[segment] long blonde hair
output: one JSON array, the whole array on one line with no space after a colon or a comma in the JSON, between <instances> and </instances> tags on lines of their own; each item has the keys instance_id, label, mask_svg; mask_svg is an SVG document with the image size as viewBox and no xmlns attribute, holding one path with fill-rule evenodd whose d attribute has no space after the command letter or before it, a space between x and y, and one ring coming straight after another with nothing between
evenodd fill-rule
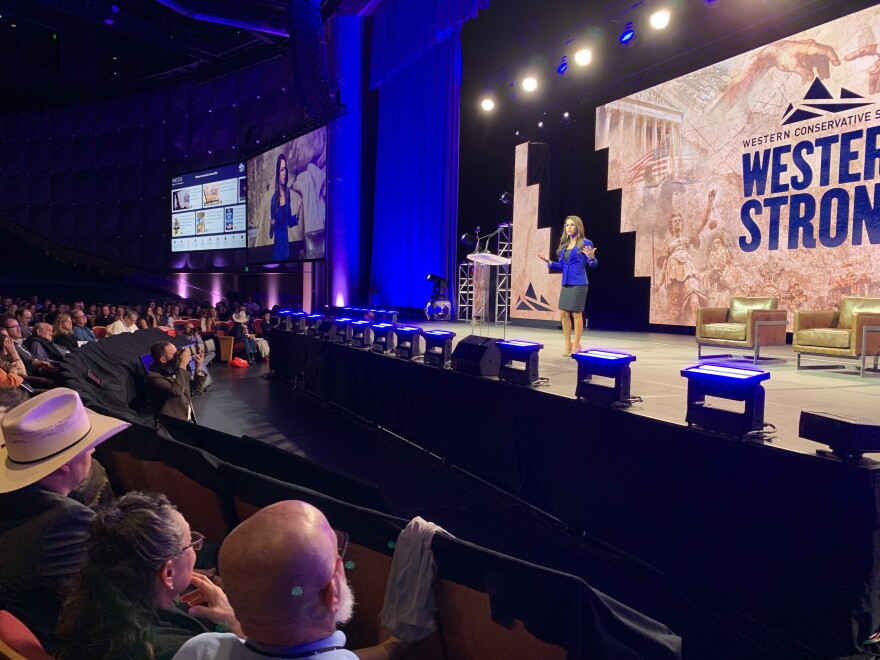
<instances>
[{"instance_id":1,"label":"long blonde hair","mask_svg":"<svg viewBox=\"0 0 880 660\"><path fill-rule=\"evenodd\" d=\"M564 221L564 225L570 220L572 220L578 230L575 249L580 250L585 246L585 234L583 221L580 217L573 215L568 215ZM570 239L563 226L562 236L561 235L558 247L557 254L558 258L561 258L564 251L567 247Z\"/></svg>"}]
</instances>

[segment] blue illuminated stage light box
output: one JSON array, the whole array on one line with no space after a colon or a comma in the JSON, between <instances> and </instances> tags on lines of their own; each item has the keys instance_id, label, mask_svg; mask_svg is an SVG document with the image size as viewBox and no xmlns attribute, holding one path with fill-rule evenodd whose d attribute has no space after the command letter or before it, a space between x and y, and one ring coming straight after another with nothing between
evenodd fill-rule
<instances>
[{"instance_id":1,"label":"blue illuminated stage light box","mask_svg":"<svg viewBox=\"0 0 880 660\"><path fill-rule=\"evenodd\" d=\"M539 379L539 361L538 357L539 351L543 348L543 344L518 340L497 340L496 345L500 352L499 379L518 385L530 385Z\"/></svg>"},{"instance_id":2,"label":"blue illuminated stage light box","mask_svg":"<svg viewBox=\"0 0 880 660\"><path fill-rule=\"evenodd\" d=\"M308 334L313 335L317 335L317 328L323 319L324 318L322 314L307 314L304 320L305 325Z\"/></svg>"},{"instance_id":3,"label":"blue illuminated stage light box","mask_svg":"<svg viewBox=\"0 0 880 660\"><path fill-rule=\"evenodd\" d=\"M332 340L337 343L346 344L351 341L351 325L355 319L348 317L339 317L335 319L335 334Z\"/></svg>"},{"instance_id":4,"label":"blue illuminated stage light box","mask_svg":"<svg viewBox=\"0 0 880 660\"><path fill-rule=\"evenodd\" d=\"M456 334L451 331L429 330L422 333L426 345L424 356L424 364L442 368L451 361L452 349L452 341Z\"/></svg>"},{"instance_id":5,"label":"blue illuminated stage light box","mask_svg":"<svg viewBox=\"0 0 880 660\"><path fill-rule=\"evenodd\" d=\"M770 378L770 373L762 370L741 368L720 364L702 364L683 369L680 374L688 380L686 423L690 426L696 425L706 430L736 437L742 437L750 433L760 431L764 428L764 413L765 391L761 383ZM727 410L714 406L706 401L708 397L744 402L744 412L739 412Z\"/></svg>"},{"instance_id":6,"label":"blue illuminated stage light box","mask_svg":"<svg viewBox=\"0 0 880 660\"><path fill-rule=\"evenodd\" d=\"M415 326L398 326L393 329L396 336L396 342L395 355L400 358L411 360L422 355L421 346L419 337L423 334L423 329Z\"/></svg>"},{"instance_id":7,"label":"blue illuminated stage light box","mask_svg":"<svg viewBox=\"0 0 880 660\"><path fill-rule=\"evenodd\" d=\"M354 321L349 326L351 334L351 346L358 348L370 348L372 344L372 337L371 322L364 320Z\"/></svg>"},{"instance_id":8,"label":"blue illuminated stage light box","mask_svg":"<svg viewBox=\"0 0 880 660\"><path fill-rule=\"evenodd\" d=\"M394 352L395 346L395 336L393 332L395 326L390 323L379 323L372 325L373 340L371 346L372 352L384 354Z\"/></svg>"},{"instance_id":9,"label":"blue illuminated stage light box","mask_svg":"<svg viewBox=\"0 0 880 660\"><path fill-rule=\"evenodd\" d=\"M575 396L579 399L606 406L630 402L631 369L630 364L636 360L636 356L622 352L597 349L589 349L571 354L578 366L577 382ZM594 376L613 379L613 385L604 385L593 381Z\"/></svg>"}]
</instances>

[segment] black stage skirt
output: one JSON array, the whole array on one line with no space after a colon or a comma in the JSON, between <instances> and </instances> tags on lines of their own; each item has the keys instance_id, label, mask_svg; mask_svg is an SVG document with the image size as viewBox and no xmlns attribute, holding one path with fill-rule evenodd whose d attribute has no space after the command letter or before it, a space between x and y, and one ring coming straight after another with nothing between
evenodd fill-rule
<instances>
[{"instance_id":1,"label":"black stage skirt","mask_svg":"<svg viewBox=\"0 0 880 660\"><path fill-rule=\"evenodd\" d=\"M588 285L583 285L567 286L565 285L561 287L558 308L561 310L576 312L584 312L585 304L588 290Z\"/></svg>"}]
</instances>

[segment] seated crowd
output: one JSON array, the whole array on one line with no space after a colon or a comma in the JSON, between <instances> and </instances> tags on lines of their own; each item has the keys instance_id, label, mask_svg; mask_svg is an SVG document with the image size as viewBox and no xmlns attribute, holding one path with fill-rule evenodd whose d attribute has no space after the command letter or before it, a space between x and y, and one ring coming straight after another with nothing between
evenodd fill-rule
<instances>
[{"instance_id":1,"label":"seated crowd","mask_svg":"<svg viewBox=\"0 0 880 660\"><path fill-rule=\"evenodd\" d=\"M352 618L354 597L345 575L344 556L348 537L332 529L322 512L305 502L283 501L263 508L233 530L220 547L218 566L196 569L197 554L205 542L163 493L129 492L116 499L90 497L98 464L91 459L96 446L130 425L86 409L75 391L60 387L31 398L16 388L0 390L0 599L0 608L16 616L36 635L47 651L62 659L182 659L301 657L320 654L322 658L394 658L405 652L408 646L392 635L376 646L351 652L345 649L345 635L336 627Z\"/></svg>"},{"instance_id":2,"label":"seated crowd","mask_svg":"<svg viewBox=\"0 0 880 660\"><path fill-rule=\"evenodd\" d=\"M36 295L23 299L0 295L0 387L17 387L24 381L37 390L57 386L59 366L68 355L86 344L106 337L152 327L174 329L176 322L198 345L202 355L213 359L219 352L214 341L218 335L227 334L235 338L235 344L241 357L252 363L258 359L267 360L269 352L268 336L270 328L278 323L277 306L270 311L247 297L244 302L220 302L215 306L190 300L159 303L152 299L145 304L116 304L75 302L55 304L48 297L40 304Z\"/></svg>"}]
</instances>

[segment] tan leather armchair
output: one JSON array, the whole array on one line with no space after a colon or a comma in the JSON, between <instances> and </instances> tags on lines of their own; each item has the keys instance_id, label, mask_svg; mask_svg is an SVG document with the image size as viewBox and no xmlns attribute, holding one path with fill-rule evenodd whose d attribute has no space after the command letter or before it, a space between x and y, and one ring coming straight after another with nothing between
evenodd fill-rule
<instances>
[{"instance_id":1,"label":"tan leather armchair","mask_svg":"<svg viewBox=\"0 0 880 660\"><path fill-rule=\"evenodd\" d=\"M702 346L734 347L753 351L753 363L757 363L760 357L760 346L786 345L787 310L778 310L778 299L773 297L732 297L730 307L720 308L699 308L697 312L696 337L698 348L698 359L720 356L702 356Z\"/></svg>"},{"instance_id":2,"label":"tan leather armchair","mask_svg":"<svg viewBox=\"0 0 880 660\"><path fill-rule=\"evenodd\" d=\"M797 369L801 368L801 359L803 354L856 358L860 358L860 376L864 376L866 356L874 356L874 370L877 370L878 358L880 354L880 298L852 297L843 297L839 306L839 311L796 311L794 320L793 341L793 349L797 354Z\"/></svg>"}]
</instances>

